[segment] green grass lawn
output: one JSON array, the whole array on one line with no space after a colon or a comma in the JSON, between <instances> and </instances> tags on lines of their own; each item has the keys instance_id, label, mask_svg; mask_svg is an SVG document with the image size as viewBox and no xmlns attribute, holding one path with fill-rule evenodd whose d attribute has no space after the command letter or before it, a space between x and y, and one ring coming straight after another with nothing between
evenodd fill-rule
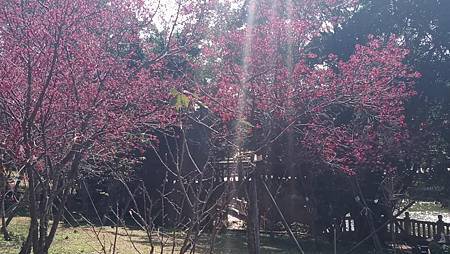
<instances>
[{"instance_id":1,"label":"green grass lawn","mask_svg":"<svg viewBox=\"0 0 450 254\"><path fill-rule=\"evenodd\" d=\"M101 231L98 239L92 228L87 226L73 227L66 227L62 224L58 230L50 251L51 254L67 254L90 253L103 253L101 241L106 247L106 252L109 253L109 248L111 248L114 241L115 230L109 227L100 228L100 227L95 228L96 232ZM29 219L25 217L19 217L14 219L8 229L12 238L12 241L5 241L0 237L0 254L17 254L23 241L24 241L28 230ZM139 251L143 253L149 253L150 247L145 240L145 235L143 231L135 230L129 230L119 229L116 246L116 253L138 253L131 244L130 237L134 242Z\"/></svg>"},{"instance_id":2,"label":"green grass lawn","mask_svg":"<svg viewBox=\"0 0 450 254\"><path fill-rule=\"evenodd\" d=\"M67 227L62 224L58 230L54 241L50 250L50 254L62 254L103 253L102 248L102 243L106 248L106 253L110 254L112 249L115 237L115 229L110 227L95 227L94 229L88 226ZM132 229L119 228L117 236L116 249L116 254L150 253L150 245L144 231ZM12 238L12 241L5 241L0 236L0 254L15 254L19 252L21 244L25 239L28 227L29 221L28 217L16 217L8 228ZM220 254L232 254L247 253L247 246L245 233L232 232L219 235L216 241L216 247L213 253ZM295 246L287 236L271 238L267 235L262 235L261 240L261 253L266 254L290 254L298 253ZM320 251L314 248L311 241L302 241L302 244L305 249L307 254L331 254L332 246L326 243L320 244ZM166 235L166 241L163 254L172 253L172 243L171 239L167 239L168 235ZM204 254L210 252L206 245L200 245L196 253ZM340 246L338 253L344 252L352 246ZM155 243L155 253L160 253L160 242ZM354 253L371 253L364 250L359 250ZM181 240L179 238L176 242L178 247ZM93 230L99 233L97 237ZM175 253L179 253L177 246ZM203 243L207 243L204 239Z\"/></svg>"}]
</instances>

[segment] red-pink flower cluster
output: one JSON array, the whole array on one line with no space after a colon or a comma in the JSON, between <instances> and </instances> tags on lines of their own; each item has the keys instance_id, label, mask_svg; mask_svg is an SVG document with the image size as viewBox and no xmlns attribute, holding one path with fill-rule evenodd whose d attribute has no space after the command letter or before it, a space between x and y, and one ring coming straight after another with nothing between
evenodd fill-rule
<instances>
[{"instance_id":1,"label":"red-pink flower cluster","mask_svg":"<svg viewBox=\"0 0 450 254\"><path fill-rule=\"evenodd\" d=\"M394 150L406 135L404 117L404 102L412 95L411 84L419 75L403 62L408 51L400 45L401 41L393 36L389 38L369 38L368 45L358 45L350 59L340 61L334 54L323 59L307 51L311 43L320 36L325 26L333 27L343 20L339 17L333 16L333 10L340 8L344 10L354 7L355 1L312 1L308 6L294 1L249 1L246 18L242 23L236 22L230 24L231 29L221 32L209 45L204 54L205 60L211 67L214 78L202 89L208 93L204 98L208 105L226 122L242 118L256 128L269 122L280 130L289 127L297 131L300 140L306 148L314 151L326 162L348 173L353 173L359 167L383 166L382 155ZM248 138L264 138L249 134ZM253 150L259 147L247 148ZM271 135L277 136L276 132Z\"/></svg>"}]
</instances>

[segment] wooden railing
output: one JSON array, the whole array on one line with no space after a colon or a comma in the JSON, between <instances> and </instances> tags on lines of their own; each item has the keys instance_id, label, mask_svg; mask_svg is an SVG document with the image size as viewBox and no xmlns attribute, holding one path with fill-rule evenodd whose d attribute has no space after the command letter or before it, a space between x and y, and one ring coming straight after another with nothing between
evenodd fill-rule
<instances>
[{"instance_id":1,"label":"wooden railing","mask_svg":"<svg viewBox=\"0 0 450 254\"><path fill-rule=\"evenodd\" d=\"M389 232L394 232L399 234L403 231L408 235L424 238L431 238L435 236L438 232L438 222L421 221L409 219L397 219L397 224L393 223L389 224L388 228ZM442 231L446 236L450 234L450 223L443 223Z\"/></svg>"},{"instance_id":2,"label":"wooden railing","mask_svg":"<svg viewBox=\"0 0 450 254\"><path fill-rule=\"evenodd\" d=\"M354 219L350 217L344 217L343 222L341 226L341 231L344 232L356 232L356 228Z\"/></svg>"},{"instance_id":3,"label":"wooden railing","mask_svg":"<svg viewBox=\"0 0 450 254\"><path fill-rule=\"evenodd\" d=\"M407 218L397 219L386 226L385 232L394 233L400 235L406 236L410 236L425 239L430 239L438 234L438 223L436 222L423 221L415 220ZM352 233L357 232L357 227L353 218L349 217L344 217L341 226L341 233ZM450 235L450 223L441 223L441 230L448 238Z\"/></svg>"}]
</instances>

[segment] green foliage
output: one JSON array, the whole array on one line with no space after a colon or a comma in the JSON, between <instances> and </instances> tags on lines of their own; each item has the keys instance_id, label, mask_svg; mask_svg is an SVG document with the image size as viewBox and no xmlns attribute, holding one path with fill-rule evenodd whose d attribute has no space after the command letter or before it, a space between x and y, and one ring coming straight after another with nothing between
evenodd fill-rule
<instances>
[{"instance_id":1,"label":"green foliage","mask_svg":"<svg viewBox=\"0 0 450 254\"><path fill-rule=\"evenodd\" d=\"M174 87L171 91L171 95L173 96L171 103L171 105L175 106L175 108L179 111L183 109L187 109L189 107L190 101L189 97L175 89Z\"/></svg>"}]
</instances>

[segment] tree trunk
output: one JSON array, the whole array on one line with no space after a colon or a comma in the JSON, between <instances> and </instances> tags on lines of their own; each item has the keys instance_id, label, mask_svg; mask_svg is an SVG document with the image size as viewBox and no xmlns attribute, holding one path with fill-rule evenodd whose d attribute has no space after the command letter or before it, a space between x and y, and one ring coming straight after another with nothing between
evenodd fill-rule
<instances>
[{"instance_id":1,"label":"tree trunk","mask_svg":"<svg viewBox=\"0 0 450 254\"><path fill-rule=\"evenodd\" d=\"M258 202L257 185L257 180L258 178L255 171L251 175L251 181L247 182L246 185L248 200L247 224L248 244L248 250L250 254L260 254L260 249L259 218Z\"/></svg>"},{"instance_id":2,"label":"tree trunk","mask_svg":"<svg viewBox=\"0 0 450 254\"><path fill-rule=\"evenodd\" d=\"M32 165L27 165L27 174L29 178L28 198L30 207L30 224L26 241L23 244L19 254L47 254L56 233L59 223L62 218L66 201L69 194L70 189L76 181L78 174L79 166L81 159L81 152L78 151L74 153L68 176L62 176L63 167L59 168L60 172L51 182L47 175L47 180L37 184L38 179ZM49 219L53 212L52 224L49 228ZM48 184L53 183L53 188Z\"/></svg>"}]
</instances>

